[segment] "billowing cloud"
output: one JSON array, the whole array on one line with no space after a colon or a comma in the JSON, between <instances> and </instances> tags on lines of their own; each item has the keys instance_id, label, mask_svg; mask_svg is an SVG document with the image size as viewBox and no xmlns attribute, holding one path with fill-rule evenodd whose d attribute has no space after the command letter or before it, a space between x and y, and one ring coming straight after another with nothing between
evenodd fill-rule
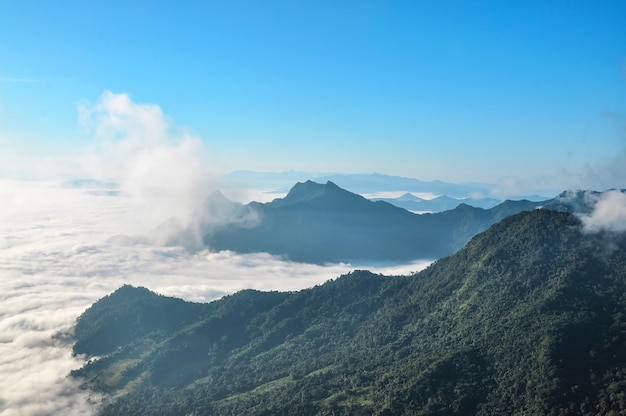
<instances>
[{"instance_id":1,"label":"billowing cloud","mask_svg":"<svg viewBox=\"0 0 626 416\"><path fill-rule=\"evenodd\" d=\"M134 215L134 220L152 228L173 216L186 225L192 220L193 213L198 210L213 188L213 178L203 156L206 152L200 140L182 129L176 128L157 105L134 103L127 94L116 94L106 91L95 104L86 104L79 107L81 124L94 136L94 144L87 149L82 160L87 176L94 179L117 182L123 195L130 199L129 213Z\"/></svg>"},{"instance_id":2,"label":"billowing cloud","mask_svg":"<svg viewBox=\"0 0 626 416\"><path fill-rule=\"evenodd\" d=\"M626 232L626 193L619 190L611 190L598 195L594 197L595 201L592 201L594 207L591 213L586 215L580 216L586 231L591 232L608 231L618 233Z\"/></svg>"},{"instance_id":3,"label":"billowing cloud","mask_svg":"<svg viewBox=\"0 0 626 416\"><path fill-rule=\"evenodd\" d=\"M298 290L319 284L362 265L340 264L321 266L288 262L266 254L239 255L231 252L191 251L179 246L162 246L126 237L141 234L145 229L127 213L134 201L122 195L94 192L90 189L65 188L43 183L0 181L0 276L0 416L54 414L87 415L96 411L99 397L81 389L76 381L67 377L69 371L82 365L81 357L71 357L71 346L63 334L70 331L75 320L89 305L124 284L141 285L165 295L180 297L192 301L209 301L245 288L264 290ZM383 265L369 268L380 273L403 274L423 268L427 263L417 262L403 266Z\"/></svg>"}]
</instances>

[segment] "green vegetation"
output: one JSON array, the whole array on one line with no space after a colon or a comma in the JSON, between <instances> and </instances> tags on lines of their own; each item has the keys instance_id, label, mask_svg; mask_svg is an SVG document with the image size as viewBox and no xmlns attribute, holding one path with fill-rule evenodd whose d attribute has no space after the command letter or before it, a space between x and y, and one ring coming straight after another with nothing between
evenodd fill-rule
<instances>
[{"instance_id":1,"label":"green vegetation","mask_svg":"<svg viewBox=\"0 0 626 416\"><path fill-rule=\"evenodd\" d=\"M545 414L554 415L626 414L626 240L613 234L581 234L579 220L570 214L537 209L510 217L473 238L463 250L412 276L382 276L358 270L313 288L291 293L244 291L208 304L195 304L160 296L145 289L126 286L96 303L77 320L75 352L99 357L72 374L85 380L86 386L109 392L125 392L103 405L102 414L193 415L457 415Z\"/></svg>"}]
</instances>

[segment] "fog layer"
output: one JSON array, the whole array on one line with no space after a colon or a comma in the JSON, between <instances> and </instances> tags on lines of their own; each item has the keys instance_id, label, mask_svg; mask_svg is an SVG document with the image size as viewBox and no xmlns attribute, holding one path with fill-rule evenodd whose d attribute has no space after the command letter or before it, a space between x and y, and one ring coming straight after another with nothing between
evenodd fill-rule
<instances>
[{"instance_id":1,"label":"fog layer","mask_svg":"<svg viewBox=\"0 0 626 416\"><path fill-rule=\"evenodd\" d=\"M0 276L0 415L91 414L99 398L79 389L78 383L66 377L70 370L82 366L81 357L71 357L67 336L77 316L94 302L124 284L141 285L165 295L176 296L192 301L209 301L244 288L254 288L262 290L296 290L312 286L352 270L352 265L330 265L326 267L286 262L265 254L242 256L227 252L189 251L179 246L161 246L138 242L129 236L139 235L145 231L144 225L135 221L133 199L122 195L94 192L88 189L64 188L54 184L0 181ZM372 268L377 271L389 273L408 273L424 266L418 263L397 268Z\"/></svg>"}]
</instances>

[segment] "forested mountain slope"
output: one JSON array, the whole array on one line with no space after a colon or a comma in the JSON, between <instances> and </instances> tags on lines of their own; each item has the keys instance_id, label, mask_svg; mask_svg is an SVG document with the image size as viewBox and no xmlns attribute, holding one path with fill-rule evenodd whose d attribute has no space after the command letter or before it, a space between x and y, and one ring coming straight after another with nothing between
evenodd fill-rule
<instances>
[{"instance_id":1,"label":"forested mountain slope","mask_svg":"<svg viewBox=\"0 0 626 416\"><path fill-rule=\"evenodd\" d=\"M572 214L536 209L509 217L472 239L469 244L453 256L443 258L424 271L411 276L386 277L359 270L314 288L292 293L244 291L206 305L192 304L159 296L143 289L126 286L96 303L77 320L75 353L104 356L72 374L84 378L88 387L111 392L124 392L102 408L103 414L224 415L399 415L602 414L626 412L626 241L616 234L584 234L579 220Z\"/></svg>"}]
</instances>

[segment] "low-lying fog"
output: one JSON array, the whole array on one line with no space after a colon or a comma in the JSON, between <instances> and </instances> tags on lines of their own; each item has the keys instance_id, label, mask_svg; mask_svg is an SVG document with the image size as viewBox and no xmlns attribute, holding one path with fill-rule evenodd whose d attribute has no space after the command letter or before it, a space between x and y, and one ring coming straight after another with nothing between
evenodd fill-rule
<instances>
[{"instance_id":1,"label":"low-lying fog","mask_svg":"<svg viewBox=\"0 0 626 416\"><path fill-rule=\"evenodd\" d=\"M164 295L180 297L190 301L206 302L245 288L264 290L297 290L319 284L360 266L340 264L321 266L288 262L266 254L243 255L227 252L189 252L180 247L165 247L143 243L127 243L134 240L118 237L138 235L146 231L136 216L130 214L128 198L111 193L64 187L57 184L35 182L0 181L0 363L0 415L92 414L99 398L78 388L78 383L67 377L69 371L82 366L82 360L71 356L71 344L63 335L70 331L76 318L94 302L124 284L141 285ZM425 267L426 261L402 266L367 268L386 274L407 274Z\"/></svg>"}]
</instances>

